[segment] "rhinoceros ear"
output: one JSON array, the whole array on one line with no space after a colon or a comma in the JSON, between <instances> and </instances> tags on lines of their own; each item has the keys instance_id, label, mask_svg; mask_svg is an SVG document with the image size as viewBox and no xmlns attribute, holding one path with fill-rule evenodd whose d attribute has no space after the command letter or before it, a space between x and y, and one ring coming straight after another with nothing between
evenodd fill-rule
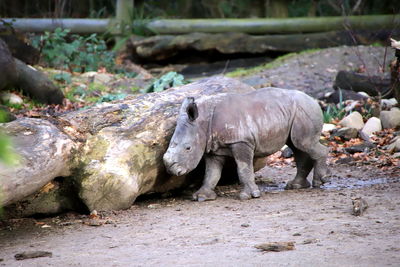
<instances>
[{"instance_id":1,"label":"rhinoceros ear","mask_svg":"<svg viewBox=\"0 0 400 267\"><path fill-rule=\"evenodd\" d=\"M190 97L185 100L185 101L187 104L186 108L186 112L190 121L195 121L198 116L198 109L193 97Z\"/></svg>"}]
</instances>

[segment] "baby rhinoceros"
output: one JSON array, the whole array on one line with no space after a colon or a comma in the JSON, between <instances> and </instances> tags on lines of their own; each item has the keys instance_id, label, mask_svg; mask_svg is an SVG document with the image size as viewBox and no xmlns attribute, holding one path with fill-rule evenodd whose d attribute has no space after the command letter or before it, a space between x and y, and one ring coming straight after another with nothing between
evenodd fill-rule
<instances>
[{"instance_id":1,"label":"baby rhinoceros","mask_svg":"<svg viewBox=\"0 0 400 267\"><path fill-rule=\"evenodd\" d=\"M202 201L216 199L214 189L220 178L223 165L226 157L233 157L237 165L237 170L240 181L244 187L240 194L240 199L247 199L260 197L260 191L255 182L253 166L253 159L257 157L264 157L272 154L279 150L286 144L293 150L297 168L297 173L294 179L286 184L286 189L310 188L307 176L314 167L312 186L317 188L324 183L323 177L328 173L326 162L328 149L319 143L320 136L323 124L322 112L317 102L309 96L299 91L268 87L243 94L227 94L214 101L210 98L196 100L192 98L186 98L182 104L177 121L177 125L167 150L163 157L165 166L171 174L180 176L194 170L204 155L206 166L205 176L202 187L193 195L194 200Z\"/></svg>"}]
</instances>

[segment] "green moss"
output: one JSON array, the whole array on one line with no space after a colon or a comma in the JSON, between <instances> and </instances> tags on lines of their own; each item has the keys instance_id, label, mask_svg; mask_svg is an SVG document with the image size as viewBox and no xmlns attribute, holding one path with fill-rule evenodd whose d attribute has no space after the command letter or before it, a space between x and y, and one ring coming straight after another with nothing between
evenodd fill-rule
<instances>
[{"instance_id":1,"label":"green moss","mask_svg":"<svg viewBox=\"0 0 400 267\"><path fill-rule=\"evenodd\" d=\"M235 77L241 77L246 76L253 75L264 70L276 68L280 66L287 60L301 55L314 53L318 51L320 51L320 49L311 49L300 52L295 52L284 55L277 58L271 62L262 65L247 69L243 68L239 68L234 71L227 73L226 76L234 78Z\"/></svg>"},{"instance_id":2,"label":"green moss","mask_svg":"<svg viewBox=\"0 0 400 267\"><path fill-rule=\"evenodd\" d=\"M109 142L106 140L101 138L101 139L97 137L93 137L94 140L87 140L89 141L87 142L91 144L90 151L84 155L83 162L88 163L93 160L103 161L106 153L108 150L109 146Z\"/></svg>"}]
</instances>

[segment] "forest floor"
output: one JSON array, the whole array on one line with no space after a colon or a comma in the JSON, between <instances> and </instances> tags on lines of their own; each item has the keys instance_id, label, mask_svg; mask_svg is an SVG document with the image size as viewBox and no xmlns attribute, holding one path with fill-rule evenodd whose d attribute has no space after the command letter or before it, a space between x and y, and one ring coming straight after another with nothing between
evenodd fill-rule
<instances>
[{"instance_id":1,"label":"forest floor","mask_svg":"<svg viewBox=\"0 0 400 267\"><path fill-rule=\"evenodd\" d=\"M192 266L398 266L400 259L400 171L393 169L388 173L374 166L356 166L340 165L330 166L335 176L321 189L283 190L283 184L294 176L295 168L290 164L263 169L264 175L272 180L274 184L259 184L265 193L259 198L246 201L238 201L239 185L217 187L218 199L208 202L194 202L183 197L170 197L162 199L148 199L137 202L128 210L115 212L99 213L93 220L84 215L70 213L51 218L31 218L10 220L0 229L0 266ZM294 242L294 250L278 252L263 252L253 246L275 241ZM52 252L52 256L18 261L13 256L18 253L38 250ZM356 196L366 200L369 206L361 217L352 215L352 200Z\"/></svg>"},{"instance_id":2,"label":"forest floor","mask_svg":"<svg viewBox=\"0 0 400 267\"><path fill-rule=\"evenodd\" d=\"M260 198L244 201L238 199L240 185L217 186L218 199L208 202L194 202L184 195L172 195L161 198L145 198L134 203L128 211L102 212L90 216L70 212L54 217L11 219L0 223L0 266L87 266L91 265L114 266L327 266L398 266L400 262L400 174L399 161L381 155L374 160L368 155L356 155L345 164L339 164L334 160L340 153L331 153L328 163L333 175L322 189L283 190L284 184L294 177L296 170L291 159L273 158L268 162L268 166L260 171L263 177L258 183L264 193ZM283 64L257 73L248 73L240 78L258 87L269 85L301 89L315 96L330 88L337 70L362 67L364 63L377 70L382 64L383 48L337 48L322 50L315 54L288 58ZM294 249L280 252L265 252L254 247L263 243L278 242L294 242ZM352 199L356 197L362 197L369 205L361 216L352 215ZM53 256L21 260L15 260L15 254L24 252L49 251ZM336 147L332 147L331 151L341 151Z\"/></svg>"}]
</instances>

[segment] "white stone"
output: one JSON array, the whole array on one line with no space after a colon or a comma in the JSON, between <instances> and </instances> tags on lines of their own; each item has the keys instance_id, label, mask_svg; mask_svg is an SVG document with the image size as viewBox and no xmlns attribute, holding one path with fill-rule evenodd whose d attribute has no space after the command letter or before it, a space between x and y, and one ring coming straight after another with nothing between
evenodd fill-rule
<instances>
[{"instance_id":1,"label":"white stone","mask_svg":"<svg viewBox=\"0 0 400 267\"><path fill-rule=\"evenodd\" d=\"M93 71L89 71L91 72L86 72L81 75L81 77L88 78L92 78L97 75L97 72Z\"/></svg>"},{"instance_id":2,"label":"white stone","mask_svg":"<svg viewBox=\"0 0 400 267\"><path fill-rule=\"evenodd\" d=\"M361 131L367 135L370 136L372 136L375 132L383 130L382 129L381 121L380 119L375 117L371 117L365 124Z\"/></svg>"},{"instance_id":3,"label":"white stone","mask_svg":"<svg viewBox=\"0 0 400 267\"><path fill-rule=\"evenodd\" d=\"M380 101L380 105L382 110L388 110L394 106L398 103L396 99L395 98L392 98L388 99L383 99Z\"/></svg>"},{"instance_id":4,"label":"white stone","mask_svg":"<svg viewBox=\"0 0 400 267\"><path fill-rule=\"evenodd\" d=\"M392 153L396 152L400 152L400 137L398 136L399 137L395 137L387 147L387 150Z\"/></svg>"},{"instance_id":5,"label":"white stone","mask_svg":"<svg viewBox=\"0 0 400 267\"><path fill-rule=\"evenodd\" d=\"M361 130L364 126L363 118L359 112L355 111L356 112L353 112L344 118L338 124L344 127L354 128L358 130Z\"/></svg>"},{"instance_id":6,"label":"white stone","mask_svg":"<svg viewBox=\"0 0 400 267\"><path fill-rule=\"evenodd\" d=\"M393 108L389 111L381 111L380 115L381 123L382 121L382 126L384 129L391 128L395 128L399 126L400 126L400 109L398 108Z\"/></svg>"},{"instance_id":7,"label":"white stone","mask_svg":"<svg viewBox=\"0 0 400 267\"><path fill-rule=\"evenodd\" d=\"M98 73L98 74L94 76L94 82L97 83L102 84L106 84L111 81L113 80L113 75L104 73Z\"/></svg>"},{"instance_id":8,"label":"white stone","mask_svg":"<svg viewBox=\"0 0 400 267\"><path fill-rule=\"evenodd\" d=\"M18 105L23 103L23 99L17 95L13 93L5 92L4 92L0 94L0 99L4 102L11 104Z\"/></svg>"},{"instance_id":9,"label":"white stone","mask_svg":"<svg viewBox=\"0 0 400 267\"><path fill-rule=\"evenodd\" d=\"M329 132L333 130L334 129L336 129L336 126L334 124L330 124L324 123L323 125L322 132Z\"/></svg>"},{"instance_id":10,"label":"white stone","mask_svg":"<svg viewBox=\"0 0 400 267\"><path fill-rule=\"evenodd\" d=\"M370 97L366 92L362 91L357 93L368 98Z\"/></svg>"}]
</instances>

